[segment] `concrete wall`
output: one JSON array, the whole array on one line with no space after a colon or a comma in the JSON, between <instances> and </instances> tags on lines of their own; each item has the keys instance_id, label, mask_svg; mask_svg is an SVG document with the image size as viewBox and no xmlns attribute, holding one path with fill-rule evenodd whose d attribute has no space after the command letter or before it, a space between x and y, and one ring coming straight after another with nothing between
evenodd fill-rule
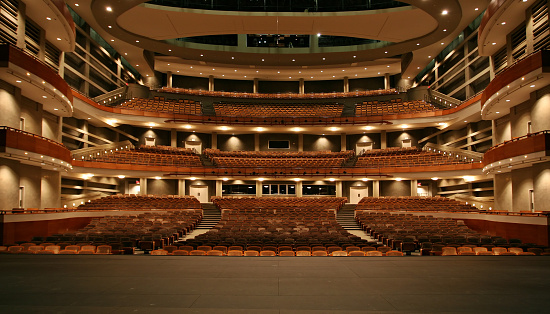
<instances>
[{"instance_id":1,"label":"concrete wall","mask_svg":"<svg viewBox=\"0 0 550 314\"><path fill-rule=\"evenodd\" d=\"M511 139L511 135L512 133L511 128L511 124L509 119L509 115L506 116L501 118L495 121L495 125L496 124L494 137L496 141L495 145Z\"/></svg>"},{"instance_id":2,"label":"concrete wall","mask_svg":"<svg viewBox=\"0 0 550 314\"><path fill-rule=\"evenodd\" d=\"M147 179L147 194L158 195L177 195L178 180L172 179L162 179L158 180L154 179Z\"/></svg>"},{"instance_id":3,"label":"concrete wall","mask_svg":"<svg viewBox=\"0 0 550 314\"><path fill-rule=\"evenodd\" d=\"M421 130L403 130L405 131L389 132L387 134L387 147L402 147L402 140L407 139L411 139L411 144L414 148L414 146L419 147L418 140L424 137L423 134L424 132Z\"/></svg>"},{"instance_id":4,"label":"concrete wall","mask_svg":"<svg viewBox=\"0 0 550 314\"><path fill-rule=\"evenodd\" d=\"M527 134L527 125L530 120L531 122L531 108L529 101L511 108L510 115L510 130L512 138L517 137L523 136Z\"/></svg>"},{"instance_id":5,"label":"concrete wall","mask_svg":"<svg viewBox=\"0 0 550 314\"><path fill-rule=\"evenodd\" d=\"M20 125L21 109L19 104L21 100L20 89L17 89L3 81L0 81L0 108L2 109L2 113L0 116L0 125L7 126L19 129Z\"/></svg>"},{"instance_id":6,"label":"concrete wall","mask_svg":"<svg viewBox=\"0 0 550 314\"><path fill-rule=\"evenodd\" d=\"M532 107L531 111L532 125L532 133L545 130L550 130L550 86L548 86L538 91L535 93L531 94L531 99Z\"/></svg>"},{"instance_id":7,"label":"concrete wall","mask_svg":"<svg viewBox=\"0 0 550 314\"><path fill-rule=\"evenodd\" d=\"M59 117L56 116L48 112L44 111L42 117L42 136L50 139L56 141L61 142L61 135L59 131Z\"/></svg>"},{"instance_id":8,"label":"concrete wall","mask_svg":"<svg viewBox=\"0 0 550 314\"><path fill-rule=\"evenodd\" d=\"M61 207L61 203L60 199L61 193L61 177L59 172L46 170L42 169L41 186L41 208L57 208Z\"/></svg>"},{"instance_id":9,"label":"concrete wall","mask_svg":"<svg viewBox=\"0 0 550 314\"><path fill-rule=\"evenodd\" d=\"M202 143L202 145L203 149L207 148L211 148L212 137L211 134L200 133L184 132L178 132L177 135L177 147L185 147L185 141L197 141Z\"/></svg>"},{"instance_id":10,"label":"concrete wall","mask_svg":"<svg viewBox=\"0 0 550 314\"><path fill-rule=\"evenodd\" d=\"M511 175L512 181L512 210L517 212L518 211L524 211L529 210L529 190L533 190L533 178L532 167L529 167L512 171Z\"/></svg>"},{"instance_id":11,"label":"concrete wall","mask_svg":"<svg viewBox=\"0 0 550 314\"><path fill-rule=\"evenodd\" d=\"M304 143L303 145L304 151L330 151L337 152L341 150L341 139L340 135L326 135L324 136L320 135L316 135L304 134L303 139Z\"/></svg>"},{"instance_id":12,"label":"concrete wall","mask_svg":"<svg viewBox=\"0 0 550 314\"><path fill-rule=\"evenodd\" d=\"M254 134L244 134L234 135L218 134L218 149L225 151L254 151L255 147Z\"/></svg>"},{"instance_id":13,"label":"concrete wall","mask_svg":"<svg viewBox=\"0 0 550 314\"><path fill-rule=\"evenodd\" d=\"M0 208L5 210L14 208L18 207L20 179L20 163L16 161L2 158L0 161L0 186L2 187L0 190Z\"/></svg>"},{"instance_id":14,"label":"concrete wall","mask_svg":"<svg viewBox=\"0 0 550 314\"><path fill-rule=\"evenodd\" d=\"M41 180L42 170L38 167L22 164L20 164L20 179L19 186L24 187L23 207L28 208L41 208Z\"/></svg>"},{"instance_id":15,"label":"concrete wall","mask_svg":"<svg viewBox=\"0 0 550 314\"><path fill-rule=\"evenodd\" d=\"M410 181L403 180L403 181L388 180L386 181L380 181L380 196L410 196L411 192Z\"/></svg>"},{"instance_id":16,"label":"concrete wall","mask_svg":"<svg viewBox=\"0 0 550 314\"><path fill-rule=\"evenodd\" d=\"M512 199L512 179L510 173L504 173L502 174L496 174L494 181L494 192L495 210L503 210L512 211L513 206Z\"/></svg>"},{"instance_id":17,"label":"concrete wall","mask_svg":"<svg viewBox=\"0 0 550 314\"><path fill-rule=\"evenodd\" d=\"M381 147L381 137L380 133L367 133L365 134L359 134L347 135L347 139L346 144L348 150L355 150L356 148L356 144L358 143L371 142L373 143L373 149L380 149Z\"/></svg>"},{"instance_id":18,"label":"concrete wall","mask_svg":"<svg viewBox=\"0 0 550 314\"><path fill-rule=\"evenodd\" d=\"M39 135L42 135L42 117L43 113L42 104L37 103L27 98L22 97L21 106L21 110L20 114L24 121L24 131Z\"/></svg>"}]
</instances>

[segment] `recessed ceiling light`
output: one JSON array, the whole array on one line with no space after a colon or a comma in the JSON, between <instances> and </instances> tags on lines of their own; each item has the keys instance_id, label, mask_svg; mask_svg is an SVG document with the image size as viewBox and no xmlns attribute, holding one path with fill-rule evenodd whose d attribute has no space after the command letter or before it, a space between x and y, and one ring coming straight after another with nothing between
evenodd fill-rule
<instances>
[{"instance_id":1,"label":"recessed ceiling light","mask_svg":"<svg viewBox=\"0 0 550 314\"><path fill-rule=\"evenodd\" d=\"M389 68L391 66L389 65L386 67Z\"/></svg>"},{"instance_id":2,"label":"recessed ceiling light","mask_svg":"<svg viewBox=\"0 0 550 314\"><path fill-rule=\"evenodd\" d=\"M173 50L170 49L167 51L171 52Z\"/></svg>"},{"instance_id":3,"label":"recessed ceiling light","mask_svg":"<svg viewBox=\"0 0 550 314\"><path fill-rule=\"evenodd\" d=\"M354 58L356 58L355 54L353 57Z\"/></svg>"},{"instance_id":4,"label":"recessed ceiling light","mask_svg":"<svg viewBox=\"0 0 550 314\"><path fill-rule=\"evenodd\" d=\"M389 52L385 51L385 55L386 54Z\"/></svg>"},{"instance_id":5,"label":"recessed ceiling light","mask_svg":"<svg viewBox=\"0 0 550 314\"><path fill-rule=\"evenodd\" d=\"M111 39L111 42L114 42L114 39Z\"/></svg>"},{"instance_id":6,"label":"recessed ceiling light","mask_svg":"<svg viewBox=\"0 0 550 314\"><path fill-rule=\"evenodd\" d=\"M80 5L78 3L74 3L76 4L74 5L78 7Z\"/></svg>"},{"instance_id":7,"label":"recessed ceiling light","mask_svg":"<svg viewBox=\"0 0 550 314\"><path fill-rule=\"evenodd\" d=\"M18 83L19 83L23 82L20 80L15 81Z\"/></svg>"},{"instance_id":8,"label":"recessed ceiling light","mask_svg":"<svg viewBox=\"0 0 550 314\"><path fill-rule=\"evenodd\" d=\"M139 64L135 65L138 66L139 66Z\"/></svg>"},{"instance_id":9,"label":"recessed ceiling light","mask_svg":"<svg viewBox=\"0 0 550 314\"><path fill-rule=\"evenodd\" d=\"M46 96L41 96L46 99L48 97Z\"/></svg>"},{"instance_id":10,"label":"recessed ceiling light","mask_svg":"<svg viewBox=\"0 0 550 314\"><path fill-rule=\"evenodd\" d=\"M443 29L443 32L446 32L447 30L448 29Z\"/></svg>"},{"instance_id":11,"label":"recessed ceiling light","mask_svg":"<svg viewBox=\"0 0 550 314\"><path fill-rule=\"evenodd\" d=\"M415 44L418 46L421 44L419 43Z\"/></svg>"},{"instance_id":12,"label":"recessed ceiling light","mask_svg":"<svg viewBox=\"0 0 550 314\"><path fill-rule=\"evenodd\" d=\"M236 59L233 57L231 57L231 59Z\"/></svg>"},{"instance_id":13,"label":"recessed ceiling light","mask_svg":"<svg viewBox=\"0 0 550 314\"><path fill-rule=\"evenodd\" d=\"M136 43L139 43L141 41L137 40L136 39Z\"/></svg>"},{"instance_id":14,"label":"recessed ceiling light","mask_svg":"<svg viewBox=\"0 0 550 314\"><path fill-rule=\"evenodd\" d=\"M448 13L448 11L447 10L443 10L442 13L442 15L447 15Z\"/></svg>"},{"instance_id":15,"label":"recessed ceiling light","mask_svg":"<svg viewBox=\"0 0 550 314\"><path fill-rule=\"evenodd\" d=\"M106 11L111 12L112 12L112 8L108 6L107 8L106 6Z\"/></svg>"},{"instance_id":16,"label":"recessed ceiling light","mask_svg":"<svg viewBox=\"0 0 550 314\"><path fill-rule=\"evenodd\" d=\"M59 41L61 41L61 38L57 37L59 38L55 38Z\"/></svg>"},{"instance_id":17,"label":"recessed ceiling light","mask_svg":"<svg viewBox=\"0 0 550 314\"><path fill-rule=\"evenodd\" d=\"M507 101L506 99L506 102L510 102L509 98Z\"/></svg>"},{"instance_id":18,"label":"recessed ceiling light","mask_svg":"<svg viewBox=\"0 0 550 314\"><path fill-rule=\"evenodd\" d=\"M295 62L295 59L292 59L293 62Z\"/></svg>"},{"instance_id":19,"label":"recessed ceiling light","mask_svg":"<svg viewBox=\"0 0 550 314\"><path fill-rule=\"evenodd\" d=\"M492 45L496 45L496 42L493 42Z\"/></svg>"},{"instance_id":20,"label":"recessed ceiling light","mask_svg":"<svg viewBox=\"0 0 550 314\"><path fill-rule=\"evenodd\" d=\"M113 27L111 25L107 25L109 26L107 27L111 29Z\"/></svg>"},{"instance_id":21,"label":"recessed ceiling light","mask_svg":"<svg viewBox=\"0 0 550 314\"><path fill-rule=\"evenodd\" d=\"M262 62L266 60L262 58L261 60Z\"/></svg>"},{"instance_id":22,"label":"recessed ceiling light","mask_svg":"<svg viewBox=\"0 0 550 314\"><path fill-rule=\"evenodd\" d=\"M502 25L506 25L506 22L505 21L500 24Z\"/></svg>"},{"instance_id":23,"label":"recessed ceiling light","mask_svg":"<svg viewBox=\"0 0 550 314\"><path fill-rule=\"evenodd\" d=\"M534 84L529 86L532 88L536 87L535 86Z\"/></svg>"},{"instance_id":24,"label":"recessed ceiling light","mask_svg":"<svg viewBox=\"0 0 550 314\"><path fill-rule=\"evenodd\" d=\"M480 9L476 7L474 10L477 11Z\"/></svg>"},{"instance_id":25,"label":"recessed ceiling light","mask_svg":"<svg viewBox=\"0 0 550 314\"><path fill-rule=\"evenodd\" d=\"M50 21L53 19L50 17L46 17L47 20Z\"/></svg>"},{"instance_id":26,"label":"recessed ceiling light","mask_svg":"<svg viewBox=\"0 0 550 314\"><path fill-rule=\"evenodd\" d=\"M446 43L442 42L441 41L441 45L444 45Z\"/></svg>"},{"instance_id":27,"label":"recessed ceiling light","mask_svg":"<svg viewBox=\"0 0 550 314\"><path fill-rule=\"evenodd\" d=\"M203 57L203 54L202 54L199 56Z\"/></svg>"},{"instance_id":28,"label":"recessed ceiling light","mask_svg":"<svg viewBox=\"0 0 550 314\"><path fill-rule=\"evenodd\" d=\"M322 59L323 61L327 59L325 58L324 56Z\"/></svg>"},{"instance_id":29,"label":"recessed ceiling light","mask_svg":"<svg viewBox=\"0 0 550 314\"><path fill-rule=\"evenodd\" d=\"M54 111L57 111L59 109L55 108L54 107Z\"/></svg>"},{"instance_id":30,"label":"recessed ceiling light","mask_svg":"<svg viewBox=\"0 0 550 314\"><path fill-rule=\"evenodd\" d=\"M497 111L496 113L498 114L501 113Z\"/></svg>"}]
</instances>

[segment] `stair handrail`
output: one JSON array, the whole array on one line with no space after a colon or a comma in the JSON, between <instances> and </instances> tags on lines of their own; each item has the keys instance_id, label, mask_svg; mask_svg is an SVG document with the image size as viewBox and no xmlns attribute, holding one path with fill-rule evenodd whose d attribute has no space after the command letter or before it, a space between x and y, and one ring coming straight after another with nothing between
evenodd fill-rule
<instances>
[{"instance_id":1,"label":"stair handrail","mask_svg":"<svg viewBox=\"0 0 550 314\"><path fill-rule=\"evenodd\" d=\"M72 156L73 160L77 160L88 161L103 156L107 154L111 154L114 152L134 149L136 147L128 140L124 141L118 142L91 147L80 149L75 150L71 151Z\"/></svg>"},{"instance_id":2,"label":"stair handrail","mask_svg":"<svg viewBox=\"0 0 550 314\"><path fill-rule=\"evenodd\" d=\"M426 143L422 149L422 150L432 152L445 153L450 155L458 159L471 161L472 162L481 162L484 154L482 153L471 151L461 149L448 146L439 145L431 143Z\"/></svg>"}]
</instances>

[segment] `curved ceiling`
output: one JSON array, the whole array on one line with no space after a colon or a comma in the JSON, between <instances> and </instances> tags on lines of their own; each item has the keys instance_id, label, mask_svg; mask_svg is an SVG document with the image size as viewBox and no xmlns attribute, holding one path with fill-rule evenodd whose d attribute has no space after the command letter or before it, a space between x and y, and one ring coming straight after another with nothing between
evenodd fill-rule
<instances>
[{"instance_id":1,"label":"curved ceiling","mask_svg":"<svg viewBox=\"0 0 550 314\"><path fill-rule=\"evenodd\" d=\"M369 77L407 72L406 76L414 76L417 68L423 67L451 41L476 17L485 9L490 0L403 0L413 6L381 10L342 12L301 13L293 12L277 13L218 11L175 8L145 4L146 0L115 1L111 0L80 0L81 5L75 9L74 0L67 2L79 13L89 16L93 21L86 19L92 26L99 25L103 37L117 49L117 45L124 47L121 52L129 51L125 57L134 65L140 64L139 71L145 76L154 75L153 70L168 71L177 64L185 75L207 77L211 75L218 77L221 72L226 79L254 79L260 69L269 70L269 79L285 80L303 78L307 80L341 79L345 76ZM359 46L320 48L316 47L293 49L247 49L243 47L235 47L193 44L180 47L163 41L170 38L229 33L238 34L256 33L287 34L317 34L366 38L395 42L388 46L369 49ZM146 64L145 50L162 54L156 57L157 65ZM401 69L401 54L414 52L407 69ZM320 68L334 69L330 74L321 74ZM383 71L383 65L389 65L390 69ZM90 3L85 9L82 3Z\"/></svg>"}]
</instances>

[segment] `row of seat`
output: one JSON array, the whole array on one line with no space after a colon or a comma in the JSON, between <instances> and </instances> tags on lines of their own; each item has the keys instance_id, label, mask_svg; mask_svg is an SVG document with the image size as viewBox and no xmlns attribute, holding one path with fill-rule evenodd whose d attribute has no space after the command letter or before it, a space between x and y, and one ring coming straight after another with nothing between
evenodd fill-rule
<instances>
[{"instance_id":1,"label":"row of seat","mask_svg":"<svg viewBox=\"0 0 550 314\"><path fill-rule=\"evenodd\" d=\"M436 196L434 197L406 196L402 196L398 197L365 197L360 200L356 208L358 210L373 210L396 211L419 211L423 212L436 211L461 212L475 212L479 210L476 207L450 198ZM375 213L363 212L363 214L375 215Z\"/></svg>"},{"instance_id":2,"label":"row of seat","mask_svg":"<svg viewBox=\"0 0 550 314\"><path fill-rule=\"evenodd\" d=\"M162 195L163 196L155 195L118 194L89 201L89 202L77 206L79 210L97 210L101 209L122 210L139 210L162 209L201 209L202 207L200 203L196 197L192 196Z\"/></svg>"},{"instance_id":3,"label":"row of seat","mask_svg":"<svg viewBox=\"0 0 550 314\"><path fill-rule=\"evenodd\" d=\"M369 96L390 95L398 94L397 89L385 89L361 91L343 92L321 93L302 93L304 94L296 93L258 93L236 92L212 91L172 87L162 87L158 92L192 95L210 96L217 97L247 98L270 99L331 99L338 98L361 97Z\"/></svg>"},{"instance_id":4,"label":"row of seat","mask_svg":"<svg viewBox=\"0 0 550 314\"><path fill-rule=\"evenodd\" d=\"M164 99L164 97L154 97L154 99L138 98L134 98L119 105L118 108L124 109L157 112L179 114L202 115L202 107L200 102L186 99L172 100Z\"/></svg>"},{"instance_id":5,"label":"row of seat","mask_svg":"<svg viewBox=\"0 0 550 314\"><path fill-rule=\"evenodd\" d=\"M343 104L327 103L319 104L315 103L293 104L277 104L255 103L233 103L223 102L223 103L214 103L214 109L217 116L253 117L341 117L343 109Z\"/></svg>"},{"instance_id":6,"label":"row of seat","mask_svg":"<svg viewBox=\"0 0 550 314\"><path fill-rule=\"evenodd\" d=\"M362 103L356 104L355 111L356 116L390 115L391 114L403 114L434 111L438 109L435 106L422 100L407 101L403 101L400 99L393 99L389 101L366 101Z\"/></svg>"},{"instance_id":7,"label":"row of seat","mask_svg":"<svg viewBox=\"0 0 550 314\"><path fill-rule=\"evenodd\" d=\"M317 159L322 158L350 158L355 155L355 151L349 150L336 152L328 151L222 151L218 149L212 149L208 148L203 150L203 154L208 158L219 157L228 157L251 158L278 158L282 159L295 158Z\"/></svg>"},{"instance_id":8,"label":"row of seat","mask_svg":"<svg viewBox=\"0 0 550 314\"><path fill-rule=\"evenodd\" d=\"M9 246L0 246L0 253L23 254L86 254L107 255L116 253L120 254L120 251L114 252L112 250L112 246L108 245L81 245L83 246L75 245L71 245L65 246L62 250L62 247L58 245L36 245L33 243L25 243L25 244Z\"/></svg>"},{"instance_id":9,"label":"row of seat","mask_svg":"<svg viewBox=\"0 0 550 314\"><path fill-rule=\"evenodd\" d=\"M345 252L347 251L334 251L330 254L325 251L315 251L311 252L307 251L282 251L278 253L271 250L258 251L254 250L241 251L239 250L231 250L226 253L220 250L211 250L206 252L201 250L185 251L187 250L176 250L171 252L163 249L164 250L156 250L151 252L152 255L179 255L202 256L255 256L272 257L276 256L287 257L295 257L293 256L303 257L316 256L321 257L325 256L342 257L350 256L352 257L367 256L371 257L376 256L403 256L403 253L398 251L390 251L385 254L379 251L371 251L367 252L357 251Z\"/></svg>"},{"instance_id":10,"label":"row of seat","mask_svg":"<svg viewBox=\"0 0 550 314\"><path fill-rule=\"evenodd\" d=\"M406 167L427 166L442 165L465 164L471 163L471 160L456 158L452 155L442 154L443 153L430 152L417 149L418 150L406 150L404 154L379 155L367 154L363 154L359 156L355 165L356 167L371 168L394 167Z\"/></svg>"}]
</instances>

